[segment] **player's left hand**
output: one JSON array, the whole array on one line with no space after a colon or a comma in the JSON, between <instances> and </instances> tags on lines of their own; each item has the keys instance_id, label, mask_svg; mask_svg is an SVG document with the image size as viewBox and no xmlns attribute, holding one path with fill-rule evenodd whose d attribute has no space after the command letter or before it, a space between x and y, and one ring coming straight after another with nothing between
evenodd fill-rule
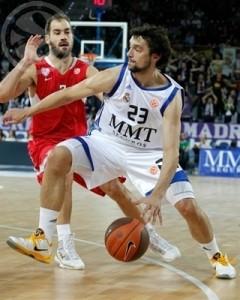
<instances>
[{"instance_id":1,"label":"player's left hand","mask_svg":"<svg viewBox=\"0 0 240 300\"><path fill-rule=\"evenodd\" d=\"M142 216L145 221L150 222L153 224L155 224L158 218L160 224L162 224L161 205L161 198L152 194L152 195L145 197L142 198L136 201L134 201L136 205L140 204L144 204L145 207L144 208L142 214Z\"/></svg>"},{"instance_id":2,"label":"player's left hand","mask_svg":"<svg viewBox=\"0 0 240 300\"><path fill-rule=\"evenodd\" d=\"M27 108L21 109L23 108L15 108L8 110L4 115L2 119L3 119L3 123L4 125L8 125L20 123L24 121L27 117Z\"/></svg>"},{"instance_id":3,"label":"player's left hand","mask_svg":"<svg viewBox=\"0 0 240 300\"><path fill-rule=\"evenodd\" d=\"M23 61L28 62L26 63L31 64L35 63L41 59L42 58L38 56L37 51L38 47L39 47L43 40L42 36L40 35L31 35L27 42L25 47Z\"/></svg>"}]
</instances>

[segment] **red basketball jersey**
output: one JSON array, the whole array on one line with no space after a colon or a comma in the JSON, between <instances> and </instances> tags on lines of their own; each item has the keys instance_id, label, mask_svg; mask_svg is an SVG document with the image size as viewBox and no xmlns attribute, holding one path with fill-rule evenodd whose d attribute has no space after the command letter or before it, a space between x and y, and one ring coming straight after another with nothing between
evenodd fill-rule
<instances>
[{"instance_id":1,"label":"red basketball jersey","mask_svg":"<svg viewBox=\"0 0 240 300\"><path fill-rule=\"evenodd\" d=\"M36 115L32 117L32 124L30 132L34 139L46 139L63 140L78 135L85 135L87 131L87 126L85 108L84 102L80 98L79 100L67 105L48 111ZM75 85L86 78L86 71L89 65L75 57L69 69L62 75L51 63L47 57L36 63L37 77L36 95L31 99L32 105L33 105L47 96L61 89Z\"/></svg>"}]
</instances>

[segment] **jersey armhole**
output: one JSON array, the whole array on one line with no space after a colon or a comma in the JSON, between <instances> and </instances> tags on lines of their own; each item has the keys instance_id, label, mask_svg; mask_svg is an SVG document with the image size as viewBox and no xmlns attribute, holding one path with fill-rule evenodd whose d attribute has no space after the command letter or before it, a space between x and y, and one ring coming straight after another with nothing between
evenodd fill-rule
<instances>
[{"instance_id":1,"label":"jersey armhole","mask_svg":"<svg viewBox=\"0 0 240 300\"><path fill-rule=\"evenodd\" d=\"M38 70L36 64L34 64L34 68L33 72L35 72L35 74L33 74L33 79L32 77L33 83L35 85L35 89L37 87L38 79ZM34 80L34 75L36 80L35 82Z\"/></svg>"},{"instance_id":2,"label":"jersey armhole","mask_svg":"<svg viewBox=\"0 0 240 300\"><path fill-rule=\"evenodd\" d=\"M160 111L163 117L165 111L168 106L173 100L177 93L180 89L181 88L175 87L172 91L168 98L167 99L163 104L161 108L160 107Z\"/></svg>"},{"instance_id":3,"label":"jersey armhole","mask_svg":"<svg viewBox=\"0 0 240 300\"><path fill-rule=\"evenodd\" d=\"M120 84L125 73L125 71L127 67L127 63L126 63L123 65L117 80L112 89L109 93L106 93L107 96L110 97L115 93Z\"/></svg>"}]
</instances>

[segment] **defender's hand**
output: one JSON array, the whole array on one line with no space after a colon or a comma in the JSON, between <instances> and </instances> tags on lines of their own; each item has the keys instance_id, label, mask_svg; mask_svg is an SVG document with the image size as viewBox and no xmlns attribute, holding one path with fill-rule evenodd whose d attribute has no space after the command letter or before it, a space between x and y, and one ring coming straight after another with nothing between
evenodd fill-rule
<instances>
[{"instance_id":1,"label":"defender's hand","mask_svg":"<svg viewBox=\"0 0 240 300\"><path fill-rule=\"evenodd\" d=\"M23 108L25 109L17 108L13 108L15 109L11 109L6 112L3 117L3 124L6 125L15 124L23 122L28 116L28 109L30 108Z\"/></svg>"}]
</instances>

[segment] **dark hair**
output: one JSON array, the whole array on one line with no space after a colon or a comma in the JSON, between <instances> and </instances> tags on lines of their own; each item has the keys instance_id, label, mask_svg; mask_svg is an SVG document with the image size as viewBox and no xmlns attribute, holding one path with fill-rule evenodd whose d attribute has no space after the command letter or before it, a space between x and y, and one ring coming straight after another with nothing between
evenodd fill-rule
<instances>
[{"instance_id":1,"label":"dark hair","mask_svg":"<svg viewBox=\"0 0 240 300\"><path fill-rule=\"evenodd\" d=\"M137 37L141 36L144 40L146 40L150 49L150 54L156 53L156 54L160 55L160 59L157 61L156 66L159 67L163 67L167 64L171 54L171 46L167 33L166 29L160 26L145 24L145 25L133 28L130 32L131 36L135 36Z\"/></svg>"},{"instance_id":2,"label":"dark hair","mask_svg":"<svg viewBox=\"0 0 240 300\"><path fill-rule=\"evenodd\" d=\"M57 21L66 20L70 25L70 19L67 15L59 13L60 14L56 14L50 17L47 21L45 27L45 34L49 34L50 32L50 28L52 21L57 20Z\"/></svg>"}]
</instances>

